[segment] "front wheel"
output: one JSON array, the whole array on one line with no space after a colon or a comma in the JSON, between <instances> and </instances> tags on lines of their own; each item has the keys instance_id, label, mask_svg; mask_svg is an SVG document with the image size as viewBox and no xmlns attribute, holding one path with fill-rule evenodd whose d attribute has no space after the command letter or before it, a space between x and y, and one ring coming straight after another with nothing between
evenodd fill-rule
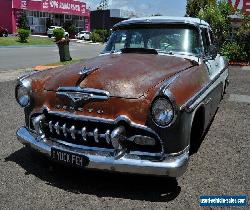
<instances>
[{"instance_id":1,"label":"front wheel","mask_svg":"<svg viewBox=\"0 0 250 210\"><path fill-rule=\"evenodd\" d=\"M49 38L53 37L51 36L53 35L48 35Z\"/></svg>"},{"instance_id":2,"label":"front wheel","mask_svg":"<svg viewBox=\"0 0 250 210\"><path fill-rule=\"evenodd\" d=\"M8 37L8 33L6 33L2 36L7 37Z\"/></svg>"}]
</instances>

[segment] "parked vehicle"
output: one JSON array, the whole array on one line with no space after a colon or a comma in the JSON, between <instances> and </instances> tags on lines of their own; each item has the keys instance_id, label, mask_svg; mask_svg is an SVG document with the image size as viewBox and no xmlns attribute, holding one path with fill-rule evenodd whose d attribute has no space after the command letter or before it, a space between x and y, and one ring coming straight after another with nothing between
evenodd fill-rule
<instances>
[{"instance_id":1,"label":"parked vehicle","mask_svg":"<svg viewBox=\"0 0 250 210\"><path fill-rule=\"evenodd\" d=\"M0 37L4 37L2 36L7 37L8 35L8 30L7 29L0 26Z\"/></svg>"},{"instance_id":2,"label":"parked vehicle","mask_svg":"<svg viewBox=\"0 0 250 210\"><path fill-rule=\"evenodd\" d=\"M90 40L90 38L91 32L85 31L80 31L76 36L77 39L86 40Z\"/></svg>"},{"instance_id":3,"label":"parked vehicle","mask_svg":"<svg viewBox=\"0 0 250 210\"><path fill-rule=\"evenodd\" d=\"M192 18L152 17L126 20L114 26L112 34L104 50L101 55L84 63L73 64L69 66L31 74L20 78L16 87L16 101L24 108L25 116L25 126L20 128L17 132L18 139L24 144L47 156L56 161L81 168L105 170L119 172L177 177L182 175L187 168L190 152L196 146L210 124L214 116L228 84L228 66L223 57L218 54L214 44L213 35L209 24L201 20Z\"/></svg>"},{"instance_id":4,"label":"parked vehicle","mask_svg":"<svg viewBox=\"0 0 250 210\"><path fill-rule=\"evenodd\" d=\"M69 37L69 33L65 31L62 27L56 26L50 26L47 31L47 34L49 38L53 37L53 30L57 28L62 28L64 31L64 35L65 37Z\"/></svg>"}]
</instances>

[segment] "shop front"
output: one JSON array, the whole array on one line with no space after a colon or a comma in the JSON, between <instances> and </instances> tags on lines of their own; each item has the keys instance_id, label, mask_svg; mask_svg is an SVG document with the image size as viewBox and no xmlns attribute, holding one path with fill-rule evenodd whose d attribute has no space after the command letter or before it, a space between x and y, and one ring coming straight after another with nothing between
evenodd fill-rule
<instances>
[{"instance_id":1,"label":"shop front","mask_svg":"<svg viewBox=\"0 0 250 210\"><path fill-rule=\"evenodd\" d=\"M0 9L6 12L0 12L0 25L8 29L10 33L15 33L18 26L18 20L22 14L25 14L27 21L32 33L37 34L42 34L46 33L47 28L52 25L59 26L64 26L66 23L74 25L77 31L83 30L88 31L90 30L90 13L87 9L85 3L78 0L0 0Z\"/></svg>"}]
</instances>

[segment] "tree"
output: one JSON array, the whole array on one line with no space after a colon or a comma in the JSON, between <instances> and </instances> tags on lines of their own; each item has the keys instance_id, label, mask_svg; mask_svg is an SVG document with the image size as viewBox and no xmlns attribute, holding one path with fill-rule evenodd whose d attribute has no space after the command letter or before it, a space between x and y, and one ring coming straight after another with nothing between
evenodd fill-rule
<instances>
[{"instance_id":1,"label":"tree","mask_svg":"<svg viewBox=\"0 0 250 210\"><path fill-rule=\"evenodd\" d=\"M22 12L18 20L18 23L17 24L19 29L29 29L29 24L28 26L27 18L24 12Z\"/></svg>"},{"instance_id":2,"label":"tree","mask_svg":"<svg viewBox=\"0 0 250 210\"><path fill-rule=\"evenodd\" d=\"M231 24L229 16L231 14L233 14L232 8L226 0L221 0L223 1L218 2L218 4L210 4L206 5L203 9L199 11L198 16L199 18L204 20L210 24L216 38L219 46L222 46L224 42L228 39L231 29Z\"/></svg>"},{"instance_id":3,"label":"tree","mask_svg":"<svg viewBox=\"0 0 250 210\"><path fill-rule=\"evenodd\" d=\"M243 21L241 27L240 27L238 32L237 35L237 41L242 44L245 52L246 52L247 56L247 60L250 61L250 47L249 43L250 37L250 16L245 15L241 18L243 18Z\"/></svg>"},{"instance_id":4,"label":"tree","mask_svg":"<svg viewBox=\"0 0 250 210\"><path fill-rule=\"evenodd\" d=\"M193 17L198 17L198 15L200 11L200 10L204 9L207 5L216 5L216 0L187 0L186 12L186 16Z\"/></svg>"}]
</instances>

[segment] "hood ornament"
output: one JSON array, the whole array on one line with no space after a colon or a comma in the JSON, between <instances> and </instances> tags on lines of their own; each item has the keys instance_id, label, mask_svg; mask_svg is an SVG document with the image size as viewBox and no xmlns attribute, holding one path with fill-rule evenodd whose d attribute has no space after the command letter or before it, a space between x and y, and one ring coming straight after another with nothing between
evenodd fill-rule
<instances>
[{"instance_id":1,"label":"hood ornament","mask_svg":"<svg viewBox=\"0 0 250 210\"><path fill-rule=\"evenodd\" d=\"M80 85L81 82L90 74L100 68L98 67L88 67L84 66L80 71L78 74L80 75L80 77L76 84L77 86Z\"/></svg>"},{"instance_id":2,"label":"hood ornament","mask_svg":"<svg viewBox=\"0 0 250 210\"><path fill-rule=\"evenodd\" d=\"M98 69L98 67L85 67L87 66L83 67L79 73L81 75L86 75L86 76L92 72Z\"/></svg>"},{"instance_id":3,"label":"hood ornament","mask_svg":"<svg viewBox=\"0 0 250 210\"><path fill-rule=\"evenodd\" d=\"M71 106L80 106L87 102L92 101L101 101L108 100L110 96L109 92L103 90L90 88L71 87L59 87L56 94L61 98L63 98L70 101Z\"/></svg>"}]
</instances>

